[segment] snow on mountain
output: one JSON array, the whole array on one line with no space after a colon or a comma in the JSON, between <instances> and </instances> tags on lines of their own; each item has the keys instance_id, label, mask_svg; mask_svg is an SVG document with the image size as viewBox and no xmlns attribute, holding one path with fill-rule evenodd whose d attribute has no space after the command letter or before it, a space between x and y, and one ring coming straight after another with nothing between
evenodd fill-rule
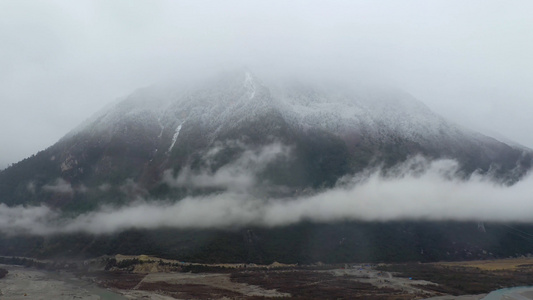
<instances>
[{"instance_id":1,"label":"snow on mountain","mask_svg":"<svg viewBox=\"0 0 533 300\"><path fill-rule=\"evenodd\" d=\"M206 150L217 142L223 142L228 139L263 144L277 140L287 143L299 143L300 154L308 158L304 164L317 159L332 160L331 154L326 151L338 151L336 155L343 158L336 162L336 168L340 168L353 158L358 170L368 165L370 160L385 160L389 164L397 163L409 156L421 153L428 156L454 158L467 165L470 173L478 169L489 170L493 164L504 165L507 171L522 163L521 153L529 150L515 148L452 123L433 112L421 102L403 91L390 88L365 88L357 86L337 86L322 84L287 83L283 85L266 85L247 69L226 73L194 86L171 88L150 87L140 90L96 114L64 138L65 143L76 134L81 135L76 144L59 156L63 159L86 156L85 149L91 146L101 150L98 171L102 174L111 168L108 162L115 160L123 153L131 153L138 164L148 161L158 169L171 167L175 164L182 164L189 160L191 154ZM310 148L319 146L324 148L323 158L314 157L316 151ZM116 173L124 167L115 166Z\"/></svg>"},{"instance_id":2,"label":"snow on mountain","mask_svg":"<svg viewBox=\"0 0 533 300\"><path fill-rule=\"evenodd\" d=\"M170 146L168 150L167 149L167 153L172 151L172 149L174 146L176 142L180 132L183 124L180 124L176 129L176 130L172 138L172 141Z\"/></svg>"},{"instance_id":3,"label":"snow on mountain","mask_svg":"<svg viewBox=\"0 0 533 300\"><path fill-rule=\"evenodd\" d=\"M0 190L11 204L23 202L17 193L30 183L51 184L60 178L73 183L87 186L111 183L120 184L131 179L147 190L157 189L165 170L179 171L191 167L202 168L204 154L221 145L228 145L215 160L217 168L228 164L247 148L264 146L275 142L285 144L293 149L292 160L265 169L265 181L281 186L293 186L294 190L334 185L337 180L346 174L359 172L376 163L391 166L418 154L456 159L464 167L465 175L478 171L487 172L495 170L501 174L507 174L510 181L520 178L531 166L531 150L514 147L483 135L462 128L446 120L406 93L389 88L369 88L293 83L278 86L265 84L248 70L226 73L194 86L167 88L155 87L145 88L104 108L64 137L59 142L20 164L1 172L6 179L16 173L18 185L4 185ZM72 202L51 197L47 201L54 205L61 206ZM15 171L19 169L38 170L30 172Z\"/></svg>"},{"instance_id":4,"label":"snow on mountain","mask_svg":"<svg viewBox=\"0 0 533 300\"><path fill-rule=\"evenodd\" d=\"M171 98L165 93L153 87L141 89L126 97L120 98L100 110L66 135L63 139L69 138L81 132L85 132L89 131L95 134L102 135L102 134L110 136L123 129L123 124L134 122L141 124L150 124L156 121L160 127L163 126L160 122L160 118L171 102Z\"/></svg>"},{"instance_id":5,"label":"snow on mountain","mask_svg":"<svg viewBox=\"0 0 533 300\"><path fill-rule=\"evenodd\" d=\"M398 137L422 144L435 146L458 142L463 139L471 137L472 132L448 121L433 112L421 102L402 91L389 88L377 89L358 89L340 88L332 89L325 88L321 89L300 84L282 88L275 91L277 102L284 117L290 124L304 128L317 128L343 136L349 135L370 136L374 139L382 142L386 142Z\"/></svg>"},{"instance_id":6,"label":"snow on mountain","mask_svg":"<svg viewBox=\"0 0 533 300\"><path fill-rule=\"evenodd\" d=\"M98 208L130 203L140 198L154 200L190 200L226 189L231 185L252 187L254 196L260 199L285 199L323 190L336 185L342 179L358 173L363 176L367 167L382 166L385 173L411 156L421 154L430 158L443 157L456 159L461 167L458 174L468 176L476 172L493 175L502 182L513 183L523 177L531 167L533 156L531 150L512 146L460 127L435 114L422 103L404 92L388 88L369 88L293 83L277 86L265 84L250 72L245 70L227 73L195 86L167 88L153 87L140 90L104 108L52 146L0 172L0 194L5 205L45 205L72 214L82 214ZM201 184L172 184L188 173ZM139 230L118 237L137 243ZM278 150L261 151L275 144ZM144 245L151 251L151 236ZM36 253L42 254L46 246L39 246ZM213 250L221 246L217 237ZM64 242L75 241L77 249L79 239L68 239ZM87 250L94 244L93 240L87 243Z\"/></svg>"},{"instance_id":7,"label":"snow on mountain","mask_svg":"<svg viewBox=\"0 0 533 300\"><path fill-rule=\"evenodd\" d=\"M404 92L390 88L318 87L299 83L282 86L267 87L248 70L238 70L213 78L206 83L192 88L176 90L169 90L154 88L143 89L99 112L71 133L86 131L111 135L124 129L125 124L142 124L158 129L156 136L165 141L168 152L173 149L181 130L192 124L202 127L211 140L224 130L230 130L249 120L275 112L280 114L288 125L302 130L317 129L334 134L342 138L351 137L363 138L368 137L380 142L386 142L401 138L423 145L434 147L445 147L451 143L461 144L464 139L477 139L481 137L448 121L433 112L421 102Z\"/></svg>"}]
</instances>

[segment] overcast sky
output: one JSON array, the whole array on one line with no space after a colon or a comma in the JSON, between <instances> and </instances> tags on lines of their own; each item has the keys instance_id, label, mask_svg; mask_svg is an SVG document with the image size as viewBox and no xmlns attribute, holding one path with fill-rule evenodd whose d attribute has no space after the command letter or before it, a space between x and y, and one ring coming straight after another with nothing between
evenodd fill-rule
<instances>
[{"instance_id":1,"label":"overcast sky","mask_svg":"<svg viewBox=\"0 0 533 300\"><path fill-rule=\"evenodd\" d=\"M317 73L334 76L367 77L402 88L422 101L435 111L459 123L487 132L494 132L529 147L533 147L533 135L529 132L533 127L533 1L282 1L82 1L36 1L2 0L0 4L0 168L46 148L106 104L141 87L189 76L197 76L207 71L245 65L258 72L289 73Z\"/></svg>"}]
</instances>

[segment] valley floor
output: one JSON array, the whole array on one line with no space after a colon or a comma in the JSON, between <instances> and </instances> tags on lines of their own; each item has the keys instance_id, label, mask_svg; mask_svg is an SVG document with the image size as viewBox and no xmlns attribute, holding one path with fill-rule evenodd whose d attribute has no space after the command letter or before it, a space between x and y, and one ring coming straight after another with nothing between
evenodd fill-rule
<instances>
[{"instance_id":1,"label":"valley floor","mask_svg":"<svg viewBox=\"0 0 533 300\"><path fill-rule=\"evenodd\" d=\"M429 297L439 293L419 287L433 284L423 280L411 280L394 276L387 272L378 271L369 266L358 268L343 269L303 268L275 269L235 269L227 272L219 273L153 273L142 275L120 272L113 272L97 277L101 285L115 290L132 299L136 299L146 296L148 292L177 299L261 299L284 298L315 299L420 299Z\"/></svg>"},{"instance_id":2,"label":"valley floor","mask_svg":"<svg viewBox=\"0 0 533 300\"><path fill-rule=\"evenodd\" d=\"M90 282L75 277L68 273L55 271L51 272L18 266L8 265L0 265L1 268L7 270L8 274L4 278L0 279L0 299L8 299L12 300L25 299L40 299L45 300L49 299L68 300L72 299L89 300L97 300L101 299L112 300L127 300L122 295L100 287Z\"/></svg>"},{"instance_id":3,"label":"valley floor","mask_svg":"<svg viewBox=\"0 0 533 300\"><path fill-rule=\"evenodd\" d=\"M484 298L489 292L503 287L533 285L533 259L528 258L486 261L422 264L418 263L406 264L372 265L351 264L331 266L323 265L299 266L276 264L264 266L237 264L231 265L212 265L180 263L178 267L169 268L170 261L147 257L131 257L117 256L119 264L124 268L112 267L105 270L66 271L62 270L48 271L10 265L0 266L10 272L0 280L0 298L11 299L101 299L114 300L137 299L260 299L287 298L310 299L422 299L445 300L449 299L476 300Z\"/></svg>"}]
</instances>

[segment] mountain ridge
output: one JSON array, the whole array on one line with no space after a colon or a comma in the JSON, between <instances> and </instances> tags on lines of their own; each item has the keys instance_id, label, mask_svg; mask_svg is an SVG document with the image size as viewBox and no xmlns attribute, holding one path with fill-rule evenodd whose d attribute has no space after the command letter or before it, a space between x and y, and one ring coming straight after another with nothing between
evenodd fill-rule
<instances>
[{"instance_id":1,"label":"mountain ridge","mask_svg":"<svg viewBox=\"0 0 533 300\"><path fill-rule=\"evenodd\" d=\"M170 195L180 197L162 182L164 172L171 169L176 174L186 167L202 167L202 155L217 145L226 145L228 141L239 141L221 152L216 169L231 162L248 147L259 147L278 142L293 147L295 157L284 165L270 166L264 179L295 189L310 187L333 186L338 179L348 174L354 174L376 164L391 166L419 154L432 158L450 158L459 161L466 176L474 172L494 172L511 184L529 171L532 155L531 150L510 146L497 140L463 128L448 121L408 94L391 88L379 89L363 89L359 87L319 86L300 83L268 87L248 70L244 69L215 76L204 83L171 89L153 87L141 89L101 110L47 149L1 172L0 181L15 173L18 181L0 186L7 198L0 201L10 204L25 203L24 197L38 201L26 187L31 184L41 189L61 179L75 186L96 187L107 184L120 185L132 180L148 195L153 192L159 197L164 195L163 190L170 191ZM69 200L63 195L56 195L44 194L45 203L60 207L72 206L76 197L87 197L75 194ZM37 173L12 171L37 160L41 166Z\"/></svg>"},{"instance_id":2,"label":"mountain ridge","mask_svg":"<svg viewBox=\"0 0 533 300\"><path fill-rule=\"evenodd\" d=\"M486 232L478 231L477 223L417 221L370 222L341 220L323 223L304 219L294 224L271 228L244 225L226 229L136 228L134 219L126 221L132 228L104 234L92 234L81 229L94 221L90 218L95 211L105 214L110 207L128 208L140 202L162 208L169 203L188 205L229 191L245 200L282 202L320 193L342 185L343 179L366 175L368 170L396 171L394 167L420 155L426 157L426 162L436 159L453 159L461 166L451 176L466 179L475 175L487 175L501 183L512 185L530 170L533 153L528 149L514 147L448 122L408 94L392 89L367 89L298 83L278 86L264 84L246 69L215 77L201 84L166 88L152 87L141 89L101 110L50 147L0 172L0 212L29 208L60 218L51 222L53 228L61 228L61 218L81 218L85 223L78 223L79 233L35 236L28 234L0 234L0 254L45 257L71 256L90 257L107 254L146 254L198 262L263 262L281 261L289 263L368 261L426 261L501 257L530 252L530 241L515 236L502 225L486 223ZM237 203L253 206L258 203L250 201ZM530 230L527 224L521 230Z\"/></svg>"}]
</instances>

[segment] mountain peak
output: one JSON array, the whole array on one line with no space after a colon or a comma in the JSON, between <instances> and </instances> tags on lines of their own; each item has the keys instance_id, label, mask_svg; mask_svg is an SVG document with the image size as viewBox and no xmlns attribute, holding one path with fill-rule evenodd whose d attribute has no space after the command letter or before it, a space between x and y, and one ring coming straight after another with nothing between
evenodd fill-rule
<instances>
[{"instance_id":1,"label":"mountain peak","mask_svg":"<svg viewBox=\"0 0 533 300\"><path fill-rule=\"evenodd\" d=\"M244 86L247 91L249 99L251 99L255 97L256 89L256 83L253 76L252 76L250 72L245 72L245 75Z\"/></svg>"},{"instance_id":2,"label":"mountain peak","mask_svg":"<svg viewBox=\"0 0 533 300\"><path fill-rule=\"evenodd\" d=\"M220 156L210 166L220 167L228 163L246 147L259 147L275 142L294 148L294 159L286 165L267 170L272 177L267 179L282 185L298 187L332 185L345 174L358 172L374 163L383 163L389 166L418 154L456 159L465 166L467 172L494 170L496 164L503 174L519 167L518 176L522 176L529 166L530 150L513 147L482 135L465 130L437 115L419 101L406 93L388 89L351 89L329 85L324 88L316 85L295 84L282 87L272 87L264 84L249 70L244 68L220 75L192 88L169 91L156 88L142 89L104 109L33 160L45 160L50 169L42 174L27 173L25 178L18 180L23 184L35 183L53 184L57 178L88 185L134 180L149 191L160 180L165 170L180 170L186 167L203 166L202 157L214 148L221 149ZM0 190L7 195L16 195L16 191L23 189L14 187L12 191ZM1 172L5 175L10 173L9 169Z\"/></svg>"}]
</instances>

